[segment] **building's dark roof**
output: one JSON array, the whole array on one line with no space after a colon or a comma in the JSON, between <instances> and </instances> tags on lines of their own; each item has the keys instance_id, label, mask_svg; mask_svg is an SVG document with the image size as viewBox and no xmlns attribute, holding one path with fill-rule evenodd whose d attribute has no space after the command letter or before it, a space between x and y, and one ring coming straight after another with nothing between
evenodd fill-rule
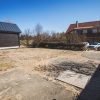
<instances>
[{"instance_id":1,"label":"building's dark roof","mask_svg":"<svg viewBox=\"0 0 100 100\"><path fill-rule=\"evenodd\" d=\"M12 23L2 22L0 22L0 32L8 32L17 33L21 33L21 31L17 25Z\"/></svg>"},{"instance_id":2,"label":"building's dark roof","mask_svg":"<svg viewBox=\"0 0 100 100\"><path fill-rule=\"evenodd\" d=\"M95 27L99 26L100 28L100 21L94 21L90 22L78 23L78 28L83 27ZM76 24L70 24L70 25L66 33L68 33L74 29L76 28Z\"/></svg>"}]
</instances>

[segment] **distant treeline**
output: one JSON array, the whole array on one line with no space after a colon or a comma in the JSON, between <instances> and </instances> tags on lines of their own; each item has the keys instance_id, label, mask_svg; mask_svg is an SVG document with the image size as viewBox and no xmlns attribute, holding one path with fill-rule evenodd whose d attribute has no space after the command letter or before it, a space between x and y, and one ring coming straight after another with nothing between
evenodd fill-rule
<instances>
[{"instance_id":1,"label":"distant treeline","mask_svg":"<svg viewBox=\"0 0 100 100\"><path fill-rule=\"evenodd\" d=\"M37 45L42 42L66 42L66 36L64 32L58 32L60 33L56 32L52 31L53 32L45 32L43 31L43 27L39 24L37 24L34 30L34 31L29 30L31 29L26 29L25 32L20 35L20 37L21 43L27 46L28 46L32 45L37 44Z\"/></svg>"},{"instance_id":2,"label":"distant treeline","mask_svg":"<svg viewBox=\"0 0 100 100\"><path fill-rule=\"evenodd\" d=\"M64 32L53 32L55 31L49 32L44 32L43 29L42 25L38 24L37 24L34 29L35 30L26 29L24 33L20 35L21 44L29 47L30 45L32 47L37 46L37 48L40 44L41 43L51 43L49 45L56 43L57 46L59 43L63 43L70 44L68 43L73 44L74 43L75 44L80 43L84 41L85 43L85 38L87 37L83 36L79 36L78 34L74 34L70 33L71 34L67 34Z\"/></svg>"}]
</instances>

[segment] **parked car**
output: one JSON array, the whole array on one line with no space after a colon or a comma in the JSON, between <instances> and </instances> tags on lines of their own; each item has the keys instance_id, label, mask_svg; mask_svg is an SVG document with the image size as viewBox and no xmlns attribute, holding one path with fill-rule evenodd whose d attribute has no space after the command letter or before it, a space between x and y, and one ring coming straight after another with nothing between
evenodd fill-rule
<instances>
[{"instance_id":1,"label":"parked car","mask_svg":"<svg viewBox=\"0 0 100 100\"><path fill-rule=\"evenodd\" d=\"M89 42L82 42L82 44L84 44L83 50L86 51L88 50Z\"/></svg>"},{"instance_id":2,"label":"parked car","mask_svg":"<svg viewBox=\"0 0 100 100\"><path fill-rule=\"evenodd\" d=\"M100 47L98 47L97 50L100 51Z\"/></svg>"},{"instance_id":3,"label":"parked car","mask_svg":"<svg viewBox=\"0 0 100 100\"><path fill-rule=\"evenodd\" d=\"M94 43L89 43L88 47L86 48L90 49L97 50L100 48L100 43L98 42L92 42Z\"/></svg>"}]
</instances>

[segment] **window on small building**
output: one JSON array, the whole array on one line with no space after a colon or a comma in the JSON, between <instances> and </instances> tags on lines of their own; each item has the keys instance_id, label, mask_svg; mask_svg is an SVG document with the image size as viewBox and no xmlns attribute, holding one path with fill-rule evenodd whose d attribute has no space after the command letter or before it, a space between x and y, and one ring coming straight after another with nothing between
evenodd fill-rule
<instances>
[{"instance_id":1,"label":"window on small building","mask_svg":"<svg viewBox=\"0 0 100 100\"><path fill-rule=\"evenodd\" d=\"M92 32L93 33L97 33L97 29L93 29Z\"/></svg>"},{"instance_id":2,"label":"window on small building","mask_svg":"<svg viewBox=\"0 0 100 100\"><path fill-rule=\"evenodd\" d=\"M83 29L83 33L87 33L87 32L86 28L84 31Z\"/></svg>"}]
</instances>

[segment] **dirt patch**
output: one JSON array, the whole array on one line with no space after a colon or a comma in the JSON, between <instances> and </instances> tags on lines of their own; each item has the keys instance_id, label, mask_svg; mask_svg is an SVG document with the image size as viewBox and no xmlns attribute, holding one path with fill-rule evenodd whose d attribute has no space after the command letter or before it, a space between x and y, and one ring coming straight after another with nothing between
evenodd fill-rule
<instances>
[{"instance_id":1,"label":"dirt patch","mask_svg":"<svg viewBox=\"0 0 100 100\"><path fill-rule=\"evenodd\" d=\"M100 63L98 60L90 59L87 57L82 55L85 54L86 56L87 52L88 51L78 51L64 50L52 49L34 48L21 48L19 49L14 49L4 50L0 50L0 64L1 70L5 70L9 68L16 67L16 66L22 70L29 73L37 73L41 76L45 78L46 80L50 80L48 79L51 78L51 81L56 81L56 83L60 83L59 82L55 80L55 76L56 77L61 73L66 70L70 70L75 71L75 72L84 74L88 75L92 75L96 68L97 60ZM74 90L74 89L77 90L74 86L74 88L71 86L67 84L64 84L64 88L65 86L67 90L75 91ZM15 78L18 77L17 78L21 77L21 73L20 76L14 76ZM97 56L98 54L100 52L97 52ZM27 89L28 88L27 86L29 85L26 85ZM20 95L17 96L20 98ZM40 81L39 85L41 83ZM35 86L37 84L36 82ZM60 84L63 85L63 83ZM28 100L27 98L26 100Z\"/></svg>"},{"instance_id":2,"label":"dirt patch","mask_svg":"<svg viewBox=\"0 0 100 100\"><path fill-rule=\"evenodd\" d=\"M8 55L9 52L6 50L0 50L0 71L6 71L8 69L15 67L15 62L10 59Z\"/></svg>"},{"instance_id":3,"label":"dirt patch","mask_svg":"<svg viewBox=\"0 0 100 100\"><path fill-rule=\"evenodd\" d=\"M96 69L98 64L94 63L93 63L90 61L84 62L82 63L78 62L80 63L72 61L71 61L65 58L61 59L63 58L56 58L54 59L55 58L51 59L39 64L39 65L34 68L36 70L41 72L45 72L49 74L46 75L56 77L62 72L66 70L69 70L74 71L74 72L83 74L88 75L92 75Z\"/></svg>"},{"instance_id":4,"label":"dirt patch","mask_svg":"<svg viewBox=\"0 0 100 100\"><path fill-rule=\"evenodd\" d=\"M8 69L15 67L14 64L14 62L0 62L0 71L6 71Z\"/></svg>"},{"instance_id":5,"label":"dirt patch","mask_svg":"<svg viewBox=\"0 0 100 100\"><path fill-rule=\"evenodd\" d=\"M70 91L67 90L61 85L60 84L49 81L46 80L39 76L40 75L34 74L29 74L23 71L24 70L17 69L13 69L8 72L4 73L5 74L0 75L0 100L73 100L74 96L74 94Z\"/></svg>"},{"instance_id":6,"label":"dirt patch","mask_svg":"<svg viewBox=\"0 0 100 100\"><path fill-rule=\"evenodd\" d=\"M89 59L96 60L100 61L100 51L90 51L83 53L82 56L85 57Z\"/></svg>"},{"instance_id":7,"label":"dirt patch","mask_svg":"<svg viewBox=\"0 0 100 100\"><path fill-rule=\"evenodd\" d=\"M87 57L82 55L89 55L93 53L89 51L77 51L65 50L51 49L35 48L19 48L21 49L17 49L1 50L0 53L0 63L3 63L1 64L5 70L7 65L7 68L15 67L16 66L22 68L24 70L29 71L33 71L33 72L37 71L41 74L44 73L44 75L54 77L58 76L60 72L67 70L71 70L76 72L88 75L92 75L96 68L96 61L98 61L99 60L90 59ZM99 55L99 52L96 52L97 55ZM92 57L95 56L94 54Z\"/></svg>"}]
</instances>

